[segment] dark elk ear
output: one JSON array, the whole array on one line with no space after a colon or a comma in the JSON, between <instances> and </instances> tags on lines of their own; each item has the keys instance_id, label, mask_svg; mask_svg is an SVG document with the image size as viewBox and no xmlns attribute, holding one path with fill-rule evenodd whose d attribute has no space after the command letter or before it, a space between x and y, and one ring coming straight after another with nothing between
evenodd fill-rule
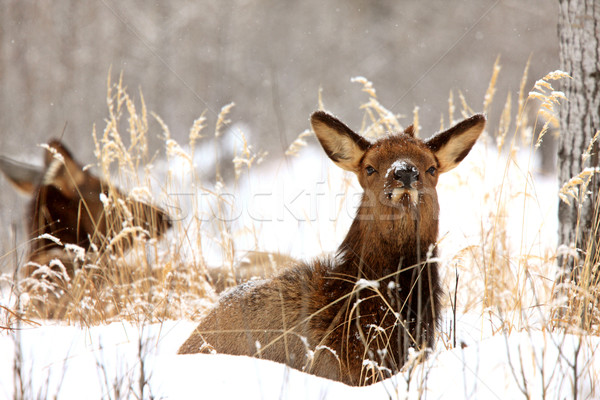
<instances>
[{"instance_id":1,"label":"dark elk ear","mask_svg":"<svg viewBox=\"0 0 600 400\"><path fill-rule=\"evenodd\" d=\"M485 127L486 119L483 114L477 114L460 122L446 131L437 134L425 142L428 147L433 151L439 162L439 172L441 173L449 171L458 165L468 154Z\"/></svg>"},{"instance_id":2,"label":"dark elk ear","mask_svg":"<svg viewBox=\"0 0 600 400\"><path fill-rule=\"evenodd\" d=\"M17 190L26 195L32 195L43 178L44 172L42 167L31 165L17 161L5 156L0 156L0 169Z\"/></svg>"},{"instance_id":3,"label":"dark elk ear","mask_svg":"<svg viewBox=\"0 0 600 400\"><path fill-rule=\"evenodd\" d=\"M369 141L354 132L335 117L323 111L317 111L311 115L311 125L318 139L326 153L333 162L343 169L357 173L359 169L360 161L365 152L371 145Z\"/></svg>"},{"instance_id":4,"label":"dark elk ear","mask_svg":"<svg viewBox=\"0 0 600 400\"><path fill-rule=\"evenodd\" d=\"M46 170L41 184L53 186L60 190L63 195L72 199L79 196L79 188L86 180L86 173L83 169L74 159L69 150L59 141L53 140L46 146L47 152L45 158Z\"/></svg>"}]
</instances>

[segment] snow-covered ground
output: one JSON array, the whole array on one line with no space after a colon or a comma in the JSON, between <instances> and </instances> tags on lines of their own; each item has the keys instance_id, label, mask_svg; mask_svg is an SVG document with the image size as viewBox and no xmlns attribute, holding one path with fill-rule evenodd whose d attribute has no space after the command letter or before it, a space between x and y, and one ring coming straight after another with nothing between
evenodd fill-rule
<instances>
[{"instance_id":1,"label":"snow-covered ground","mask_svg":"<svg viewBox=\"0 0 600 400\"><path fill-rule=\"evenodd\" d=\"M44 321L38 326L24 323L19 329L0 333L0 398L22 398L14 391L23 389L24 398L112 398L309 399L499 398L600 398L600 380L599 337L580 337L548 331L545 324L532 318L522 325L530 328L502 330L502 326L513 328L518 324L505 324L494 311L472 308L469 312L457 315L457 347L449 350L444 347L450 337L451 315L446 315L437 347L425 363L412 366L387 381L364 388L356 388L318 378L270 361L223 355L176 355L177 348L193 330L195 322L179 321L138 325L124 322L94 327L70 326ZM359 190L358 184L345 185L344 180L353 178L334 167L320 149L307 148L296 158L268 161L250 170L231 191L231 224L239 254L252 249L275 251L306 259L334 250L344 236L353 216ZM510 212L503 217L513 253L542 256L556 247L556 180L540 175L531 176L513 165L507 173L507 158L479 145L456 170L441 177L438 189L441 207L440 226L442 266L446 265L446 254L481 242L482 231L496 224L497 209L488 209L507 195L503 209ZM179 187L172 187L162 195L179 197L182 215L189 225L194 206L210 221L211 201L188 190L194 186L183 179ZM218 245L203 241L204 255L212 266L222 261ZM476 271L464 271L461 286L481 287ZM527 153L517 153L517 166L526 166L530 162ZM507 194L509 186L518 187L516 193L527 194L513 197ZM199 229L207 229L206 220ZM169 240L178 240L176 232Z\"/></svg>"},{"instance_id":2,"label":"snow-covered ground","mask_svg":"<svg viewBox=\"0 0 600 400\"><path fill-rule=\"evenodd\" d=\"M493 399L539 398L554 399L573 398L576 385L579 399L591 399L600 397L600 375L599 338L535 332L522 332L505 336L500 334L451 350L439 349L429 356L428 361L380 383L365 388L355 388L304 373L273 362L245 357L221 355L175 355L177 348L194 327L190 322L169 322L138 327L125 322L91 328L46 324L42 327L29 327L0 337L0 398L13 399L15 388L24 387L25 398L47 398L70 399L105 398L142 398L271 399L401 399L407 398L452 399L464 398ZM20 355L20 364L13 361Z\"/></svg>"}]
</instances>

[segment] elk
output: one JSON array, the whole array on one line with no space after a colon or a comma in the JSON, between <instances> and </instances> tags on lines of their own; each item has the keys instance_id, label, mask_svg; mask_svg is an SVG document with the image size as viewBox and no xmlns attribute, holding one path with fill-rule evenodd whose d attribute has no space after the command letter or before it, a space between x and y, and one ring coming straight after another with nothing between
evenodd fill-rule
<instances>
[{"instance_id":1,"label":"elk","mask_svg":"<svg viewBox=\"0 0 600 400\"><path fill-rule=\"evenodd\" d=\"M123 234L124 225L128 225L130 233L137 234L141 233L153 237L160 237L171 225L170 218L166 212L155 206L128 198L115 188L109 190L109 184L86 170L74 158L69 150L59 140L53 140L46 146L45 165L42 171L30 166L17 163L6 158L1 159L0 166L5 174L18 189L31 195L32 199L27 210L26 222L30 241L30 246L23 275L33 277L42 266L61 265L70 277L86 262L96 262L109 253L117 251L122 254L132 245L132 234ZM85 258L68 250L72 244L84 249L89 257ZM96 255L90 260L92 254Z\"/></svg>"},{"instance_id":2,"label":"elk","mask_svg":"<svg viewBox=\"0 0 600 400\"><path fill-rule=\"evenodd\" d=\"M347 235L333 257L298 263L269 280L247 282L223 295L179 349L180 354L213 352L258 357L284 363L299 370L352 385L366 385L386 378L399 371L407 359L409 347L420 351L432 347L439 319L441 289L435 260L439 209L436 188L439 175L452 169L467 156L485 126L485 116L477 114L424 141L416 138L412 127L373 142L359 135L329 113L318 111L311 115L311 125L326 154L339 167L355 173L364 192L354 220Z\"/></svg>"}]
</instances>

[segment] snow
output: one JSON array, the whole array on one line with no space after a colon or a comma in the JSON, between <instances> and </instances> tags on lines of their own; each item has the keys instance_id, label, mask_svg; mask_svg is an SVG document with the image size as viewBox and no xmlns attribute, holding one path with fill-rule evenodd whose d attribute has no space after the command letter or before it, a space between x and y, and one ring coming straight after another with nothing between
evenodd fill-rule
<instances>
[{"instance_id":1,"label":"snow","mask_svg":"<svg viewBox=\"0 0 600 400\"><path fill-rule=\"evenodd\" d=\"M396 171L397 170L406 170L411 169L409 165L406 161L402 160L398 160L393 162L386 172L385 177L388 178L391 173Z\"/></svg>"},{"instance_id":2,"label":"snow","mask_svg":"<svg viewBox=\"0 0 600 400\"><path fill-rule=\"evenodd\" d=\"M240 251L236 255L241 259L247 251L259 248L264 251L278 252L298 258L310 258L334 251L344 237L353 218L361 193L358 183L351 184L348 191L346 183L350 176L332 164L320 148L307 148L302 150L300 158L268 159L262 164L243 171L240 180L236 184L211 186L207 183L202 184L203 190L193 190L198 186L189 180L192 175L187 164L178 159L172 160L170 168L174 169L175 178L171 180L167 195L167 209L178 211L187 236L194 237L198 231L202 231L202 253L209 266L222 265L230 254L222 254L223 248L221 242L223 231L214 221L218 221L230 227L235 246ZM175 237L185 246L190 240ZM220 207L216 204L218 196L222 201ZM192 249L187 249L190 255L196 252Z\"/></svg>"},{"instance_id":3,"label":"snow","mask_svg":"<svg viewBox=\"0 0 600 400\"><path fill-rule=\"evenodd\" d=\"M362 279L362 278L356 282L355 286L358 290L367 289L365 288L378 289L379 287L379 283L378 281Z\"/></svg>"},{"instance_id":4,"label":"snow","mask_svg":"<svg viewBox=\"0 0 600 400\"><path fill-rule=\"evenodd\" d=\"M452 350L438 349L423 363L413 365L405 371L383 382L363 388L355 388L304 373L274 362L239 356L217 355L176 355L177 348L194 328L193 323L169 321L162 324L136 325L124 322L90 328L48 324L38 327L23 326L21 330L0 335L0 398L13 399L15 386L14 359L21 352L21 378L27 397L56 397L60 399L106 398L135 398L141 393L140 384L141 359L145 375L143 397L183 399L190 398L239 399L396 399L425 397L429 399L448 398L521 398L524 390L532 398L541 398L545 389L547 399L572 398L575 367L578 372L577 388L580 398L599 398L600 390L597 384L600 380L599 338L537 332L514 333L507 336L500 334Z\"/></svg>"},{"instance_id":5,"label":"snow","mask_svg":"<svg viewBox=\"0 0 600 400\"><path fill-rule=\"evenodd\" d=\"M403 372L385 381L368 387L356 388L310 375L273 362L246 357L222 355L176 355L177 349L194 329L196 321L166 321L161 324L136 324L125 322L89 327L39 321L39 326L23 323L19 329L0 333L0 399L15 399L15 388L23 388L23 397L71 399L96 398L126 398L293 399L382 399L539 398L554 399L573 398L576 391L579 399L600 398L599 337L564 334L559 329L549 333L542 308L535 308L526 318L526 326L507 323L490 310L459 311L456 323L456 348L450 348L453 322L451 315L445 315L436 347L424 363L409 363ZM257 170L251 170L231 195L236 224L256 227L254 232L235 232L236 245L243 250L252 249L258 242L261 250L276 251L306 259L334 250L343 238L353 217L360 191L358 184L345 185L349 175L332 166L320 149L306 148L298 158L286 161L268 161ZM522 187L527 199L507 197L505 207L512 212L505 216L510 246L540 255L556 246L557 179L539 175L507 173L508 155L491 156L484 146L478 145L458 168L440 178L438 189L440 201L440 257L445 267L444 254L479 243L483 227L492 225L496 210L488 210L490 202L484 200L487 195L501 199L505 194L497 191L499 181ZM182 215L192 215L195 203L206 200L181 196ZM461 285L480 286L475 271L461 280ZM526 153L513 154L518 166L534 163ZM220 262L219 253L208 248L204 252L213 266ZM210 212L209 203L198 206L201 212ZM175 186L169 194L185 193ZM194 186L182 178L181 187ZM368 287L372 282L363 281L356 284ZM143 368L145 379L139 380Z\"/></svg>"}]
</instances>

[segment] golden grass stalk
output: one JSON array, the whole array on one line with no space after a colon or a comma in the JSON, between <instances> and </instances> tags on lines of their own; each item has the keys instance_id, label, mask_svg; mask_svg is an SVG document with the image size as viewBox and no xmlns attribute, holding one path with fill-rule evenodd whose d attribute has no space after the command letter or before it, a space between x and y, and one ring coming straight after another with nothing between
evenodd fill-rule
<instances>
[{"instance_id":1,"label":"golden grass stalk","mask_svg":"<svg viewBox=\"0 0 600 400\"><path fill-rule=\"evenodd\" d=\"M486 113L489 111L489 108L493 101L496 90L496 83L498 75L501 69L500 63L500 56L498 56L495 61L491 78L487 89L484 97L483 108L483 112Z\"/></svg>"},{"instance_id":2,"label":"golden grass stalk","mask_svg":"<svg viewBox=\"0 0 600 400\"><path fill-rule=\"evenodd\" d=\"M361 76L359 76L351 78L351 82L354 83L359 83L363 85L362 91L367 93L370 97L375 98L377 97L376 92L371 81L367 80L366 78Z\"/></svg>"},{"instance_id":3,"label":"golden grass stalk","mask_svg":"<svg viewBox=\"0 0 600 400\"><path fill-rule=\"evenodd\" d=\"M204 112L200 117L195 120L191 128L188 136L189 140L190 148L194 149L197 141L203 138L201 134L202 130L206 127L206 118Z\"/></svg>"},{"instance_id":4,"label":"golden grass stalk","mask_svg":"<svg viewBox=\"0 0 600 400\"><path fill-rule=\"evenodd\" d=\"M598 130L595 134L583 155L582 156L582 164L585 164L587 161L592 155L592 150L594 145L598 140L600 137L600 130Z\"/></svg>"},{"instance_id":5,"label":"golden grass stalk","mask_svg":"<svg viewBox=\"0 0 600 400\"><path fill-rule=\"evenodd\" d=\"M240 177L244 166L246 167L249 172L254 163L259 164L264 160L268 153L266 151L254 152L252 146L248 144L248 143L244 134L243 131L239 130L238 133L242 141L242 147L241 151L239 155L235 155L232 161L234 166L235 177L237 181Z\"/></svg>"},{"instance_id":6,"label":"golden grass stalk","mask_svg":"<svg viewBox=\"0 0 600 400\"><path fill-rule=\"evenodd\" d=\"M360 129L361 134L370 138L377 138L392 133L404 130L399 122L399 116L395 115L378 101L372 83L363 77L356 77L351 79L351 82L361 83L363 86L362 90L370 96L367 102L363 104L360 108L365 111L365 115L363 119L363 123Z\"/></svg>"},{"instance_id":7,"label":"golden grass stalk","mask_svg":"<svg viewBox=\"0 0 600 400\"><path fill-rule=\"evenodd\" d=\"M236 103L232 102L222 107L218 115L217 120L215 132L215 137L218 138L222 133L222 129L232 121L228 119L227 118L227 117L231 110L235 105L235 104Z\"/></svg>"},{"instance_id":8,"label":"golden grass stalk","mask_svg":"<svg viewBox=\"0 0 600 400\"><path fill-rule=\"evenodd\" d=\"M419 138L420 127L419 118L419 107L415 106L413 110L413 119L412 123L415 137Z\"/></svg>"},{"instance_id":9,"label":"golden grass stalk","mask_svg":"<svg viewBox=\"0 0 600 400\"><path fill-rule=\"evenodd\" d=\"M571 199L575 200L581 204L588 196L588 188L594 175L595 174L600 173L600 168L587 167L582 171L563 184L559 191L559 195L560 199L569 205L571 205Z\"/></svg>"},{"instance_id":10,"label":"golden grass stalk","mask_svg":"<svg viewBox=\"0 0 600 400\"><path fill-rule=\"evenodd\" d=\"M314 134L308 129L298 135L294 141L293 141L285 152L285 156L297 156L301 149L307 145L306 138Z\"/></svg>"},{"instance_id":11,"label":"golden grass stalk","mask_svg":"<svg viewBox=\"0 0 600 400\"><path fill-rule=\"evenodd\" d=\"M449 125L453 124L455 120L454 117L455 108L453 91L452 90L449 92L448 105L448 117Z\"/></svg>"},{"instance_id":12,"label":"golden grass stalk","mask_svg":"<svg viewBox=\"0 0 600 400\"><path fill-rule=\"evenodd\" d=\"M529 98L525 96L525 89L527 81L531 60L531 54L527 61L521 80L519 87L518 106L516 117L515 116L516 123L515 132L522 132L520 137L524 137L525 135L522 131L522 127L528 127L528 115L525 111L526 100Z\"/></svg>"},{"instance_id":13,"label":"golden grass stalk","mask_svg":"<svg viewBox=\"0 0 600 400\"><path fill-rule=\"evenodd\" d=\"M475 114L475 111L467 104L466 99L463 93L459 90L458 92L461 103L462 108L461 110L461 114L462 118L467 118L471 115Z\"/></svg>"},{"instance_id":14,"label":"golden grass stalk","mask_svg":"<svg viewBox=\"0 0 600 400\"><path fill-rule=\"evenodd\" d=\"M497 149L499 153L502 151L504 144L510 128L511 120L511 116L512 100L510 91L507 95L507 97L500 119L498 132L496 140L497 144Z\"/></svg>"},{"instance_id":15,"label":"golden grass stalk","mask_svg":"<svg viewBox=\"0 0 600 400\"><path fill-rule=\"evenodd\" d=\"M559 124L555 106L559 106L561 100L566 100L564 93L559 91L555 91L550 81L569 77L569 75L561 71L555 71L548 74L541 79L537 80L534 86L534 90L529 92L527 100L534 99L541 101L541 104L537 114L536 124L538 119L540 118L545 122L539 134L535 144L535 148L539 148L543 138L550 126L558 126Z\"/></svg>"}]
</instances>

